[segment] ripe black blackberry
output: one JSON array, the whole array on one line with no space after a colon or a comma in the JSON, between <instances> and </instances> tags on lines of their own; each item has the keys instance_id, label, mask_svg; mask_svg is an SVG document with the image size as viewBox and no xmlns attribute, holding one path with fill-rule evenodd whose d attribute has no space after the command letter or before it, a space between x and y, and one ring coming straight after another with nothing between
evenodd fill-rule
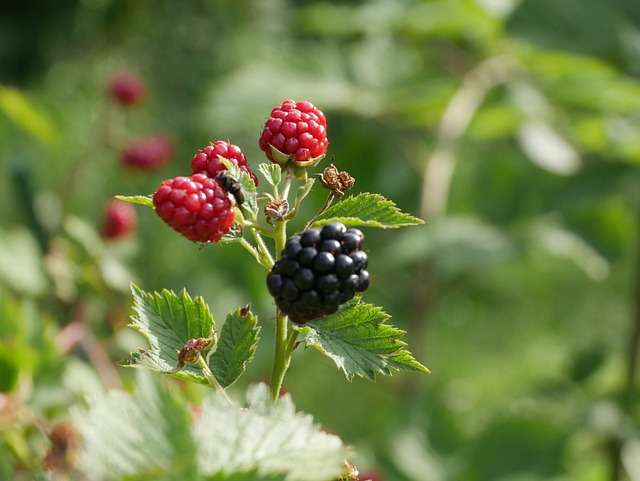
<instances>
[{"instance_id":1,"label":"ripe black blackberry","mask_svg":"<svg viewBox=\"0 0 640 481\"><path fill-rule=\"evenodd\" d=\"M270 293L275 299L277 307L295 322L299 324L336 312L339 306L353 298L356 293L365 291L369 285L368 261L367 254L363 251L364 235L360 230L353 228L347 229L342 223L332 222L320 228L311 228L287 239L281 258L275 264L267 277L267 286Z\"/></svg>"}]
</instances>

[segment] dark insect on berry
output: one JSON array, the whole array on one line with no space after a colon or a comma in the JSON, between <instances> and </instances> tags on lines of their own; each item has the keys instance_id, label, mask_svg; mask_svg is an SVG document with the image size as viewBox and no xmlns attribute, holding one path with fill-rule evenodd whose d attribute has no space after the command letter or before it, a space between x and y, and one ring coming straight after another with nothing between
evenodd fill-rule
<instances>
[{"instance_id":1,"label":"dark insect on berry","mask_svg":"<svg viewBox=\"0 0 640 481\"><path fill-rule=\"evenodd\" d=\"M236 201L237 205L241 205L245 201L245 197L243 187L241 183L236 179L232 175L225 171L221 171L216 174L215 180L219 182L225 190L232 194Z\"/></svg>"}]
</instances>

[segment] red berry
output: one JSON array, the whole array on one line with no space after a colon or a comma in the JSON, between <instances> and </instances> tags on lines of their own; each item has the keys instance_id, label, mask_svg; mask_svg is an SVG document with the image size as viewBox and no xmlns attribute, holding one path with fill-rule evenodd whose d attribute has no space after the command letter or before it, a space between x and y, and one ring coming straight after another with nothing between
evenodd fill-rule
<instances>
[{"instance_id":1,"label":"red berry","mask_svg":"<svg viewBox=\"0 0 640 481\"><path fill-rule=\"evenodd\" d=\"M121 154L121 160L124 166L138 170L149 171L158 169L166 164L173 155L174 151L173 141L167 136L158 135L156 136L135 140L128 144L123 150Z\"/></svg>"},{"instance_id":2,"label":"red berry","mask_svg":"<svg viewBox=\"0 0 640 481\"><path fill-rule=\"evenodd\" d=\"M141 103L146 95L146 84L139 76L131 72L123 71L115 74L111 77L108 88L108 92L113 99L120 104L129 107Z\"/></svg>"},{"instance_id":3,"label":"red berry","mask_svg":"<svg viewBox=\"0 0 640 481\"><path fill-rule=\"evenodd\" d=\"M163 182L153 196L153 202L157 213L163 221L183 236L195 242L218 242L221 237L229 232L234 219L234 210L232 202L226 190L215 180L203 174L195 174L190 177L177 177Z\"/></svg>"},{"instance_id":4,"label":"red berry","mask_svg":"<svg viewBox=\"0 0 640 481\"><path fill-rule=\"evenodd\" d=\"M135 231L137 224L137 214L132 204L118 200L111 200L106 206L104 216L102 229L101 233L103 238L111 240L122 238Z\"/></svg>"},{"instance_id":5,"label":"red berry","mask_svg":"<svg viewBox=\"0 0 640 481\"><path fill-rule=\"evenodd\" d=\"M259 146L272 162L280 161L274 158L272 147L276 149L295 162L304 162L324 156L329 142L326 137L326 119L323 113L308 101L301 101L285 100L281 106L275 107L266 123L259 141Z\"/></svg>"},{"instance_id":6,"label":"red berry","mask_svg":"<svg viewBox=\"0 0 640 481\"><path fill-rule=\"evenodd\" d=\"M246 157L238 146L219 140L199 151L192 160L191 164L193 173L201 173L213 178L221 171L228 170L217 156L221 156L239 167L240 170L249 174L257 187L259 178L249 169Z\"/></svg>"}]
</instances>

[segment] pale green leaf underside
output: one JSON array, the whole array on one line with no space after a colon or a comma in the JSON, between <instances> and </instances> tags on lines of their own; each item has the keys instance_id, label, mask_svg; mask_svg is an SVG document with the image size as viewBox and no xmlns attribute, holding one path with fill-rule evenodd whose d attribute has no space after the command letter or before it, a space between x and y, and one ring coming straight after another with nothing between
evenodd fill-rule
<instances>
[{"instance_id":1,"label":"pale green leaf underside","mask_svg":"<svg viewBox=\"0 0 640 481\"><path fill-rule=\"evenodd\" d=\"M192 299L184 289L179 295L165 289L160 293L155 292L151 293L144 292L136 286L132 285L135 315L131 316L132 322L130 326L139 331L146 337L150 344L150 348L131 355L128 365L132 367L137 367L141 364L153 370L169 373L176 367L178 359L178 351L182 349L188 340L198 338L209 337L215 325L208 307L200 297ZM187 378L199 382L203 382L203 377L195 366L187 366L182 372L173 374L177 377Z\"/></svg>"},{"instance_id":2,"label":"pale green leaf underside","mask_svg":"<svg viewBox=\"0 0 640 481\"><path fill-rule=\"evenodd\" d=\"M262 163L258 165L258 168L269 184L275 187L281 182L282 172L282 168L278 164L268 163Z\"/></svg>"},{"instance_id":3,"label":"pale green leaf underside","mask_svg":"<svg viewBox=\"0 0 640 481\"><path fill-rule=\"evenodd\" d=\"M147 196L141 195L130 196L116 195L115 198L119 200L135 204L144 205L144 206L153 207L153 201L151 196Z\"/></svg>"},{"instance_id":4,"label":"pale green leaf underside","mask_svg":"<svg viewBox=\"0 0 640 481\"><path fill-rule=\"evenodd\" d=\"M305 334L305 346L312 346L332 359L350 381L357 375L373 381L376 373L387 375L392 373L391 369L430 372L423 366L407 351L403 349L407 344L399 339L406 333L386 322L390 316L383 312L381 308L369 304L353 302L346 305L336 313L295 328Z\"/></svg>"},{"instance_id":5,"label":"pale green leaf underside","mask_svg":"<svg viewBox=\"0 0 640 481\"><path fill-rule=\"evenodd\" d=\"M338 477L344 470L344 460L347 454L339 438L324 432L314 424L311 416L296 412L289 396L284 396L275 404L271 402L267 386L261 384L252 387L247 393L248 407L246 411L240 411L219 396L211 396L203 405L199 421L195 428L195 439L198 446L198 467L202 475L212 475L219 472L233 473L255 469L259 473L286 473L285 479L289 481L324 481Z\"/></svg>"},{"instance_id":6,"label":"pale green leaf underside","mask_svg":"<svg viewBox=\"0 0 640 481\"><path fill-rule=\"evenodd\" d=\"M285 396L276 403L271 402L268 388L263 384L251 387L247 393L247 407L243 408L232 404L218 392L214 392L204 400L197 416L190 416L187 402L159 384L150 375L140 372L136 394L115 391L94 400L87 410L74 413L75 420L83 439L78 466L89 480L191 479L195 480L242 481L262 479L279 479L289 481L326 481L344 474L344 463L347 453L339 438L324 432L313 421L311 416L296 412L289 396Z\"/></svg>"},{"instance_id":7,"label":"pale green leaf underside","mask_svg":"<svg viewBox=\"0 0 640 481\"><path fill-rule=\"evenodd\" d=\"M79 453L78 468L91 480L141 479L145 475L160 479L167 479L159 474L172 474L177 479L191 479L190 467L196 463L195 445L190 431L191 419L185 406L178 403L175 398L157 384L150 374L141 371L137 378L137 391L134 395L120 391L112 391L90 403L88 410L74 412L75 424L82 435L83 443Z\"/></svg>"},{"instance_id":8,"label":"pale green leaf underside","mask_svg":"<svg viewBox=\"0 0 640 481\"><path fill-rule=\"evenodd\" d=\"M210 368L218 383L224 388L233 384L244 371L247 363L252 360L257 346L259 329L256 316L249 312L245 316L241 316L241 309L239 308L228 315L219 335L216 349L209 361Z\"/></svg>"},{"instance_id":9,"label":"pale green leaf underside","mask_svg":"<svg viewBox=\"0 0 640 481\"><path fill-rule=\"evenodd\" d=\"M425 222L420 219L400 211L393 202L378 194L368 193L361 193L355 196L350 196L336 203L315 219L313 226L319 226L336 221L352 227L360 226L386 228L397 228L403 226L423 224Z\"/></svg>"}]
</instances>

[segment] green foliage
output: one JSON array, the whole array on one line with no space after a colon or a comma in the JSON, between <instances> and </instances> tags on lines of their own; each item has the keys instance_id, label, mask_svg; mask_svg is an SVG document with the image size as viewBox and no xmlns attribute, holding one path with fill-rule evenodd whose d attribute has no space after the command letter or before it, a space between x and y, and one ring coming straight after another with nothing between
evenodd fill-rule
<instances>
[{"instance_id":1,"label":"green foliage","mask_svg":"<svg viewBox=\"0 0 640 481\"><path fill-rule=\"evenodd\" d=\"M386 228L397 228L402 226L417 225L424 223L422 220L400 211L393 202L378 194L362 193L355 196L350 196L336 203L316 218L313 225L320 226L333 221L341 222L349 226L356 227L360 226Z\"/></svg>"},{"instance_id":2,"label":"green foliage","mask_svg":"<svg viewBox=\"0 0 640 481\"><path fill-rule=\"evenodd\" d=\"M236 381L244 371L247 363L252 361L257 345L260 328L257 324L258 319L251 311L243 312L243 308L239 308L228 315L221 330L215 350L210 358L209 366L219 385L225 389Z\"/></svg>"},{"instance_id":3,"label":"green foliage","mask_svg":"<svg viewBox=\"0 0 640 481\"><path fill-rule=\"evenodd\" d=\"M339 311L295 329L305 334L305 345L314 347L332 359L350 381L357 375L373 381L376 373L390 375L391 369L415 371L429 373L428 369L415 360L409 352L401 348L407 344L399 339L406 333L387 323L390 316L383 312L381 308L357 301L344 305Z\"/></svg>"},{"instance_id":4,"label":"green foliage","mask_svg":"<svg viewBox=\"0 0 640 481\"><path fill-rule=\"evenodd\" d=\"M80 456L80 466L90 479L121 479L126 476L129 480L158 479L179 479L237 481L249 479L252 474L262 479L285 479L289 481L322 481L337 477L343 472L346 452L339 439L318 429L310 416L297 413L288 396L273 404L265 385L256 385L247 392L247 407L240 408L221 395L214 392L207 397L197 413L190 417L185 401L153 379L151 375L141 372L137 377L137 388L135 394L112 392L100 399L94 400L88 409L75 412L75 418L85 441ZM283 477L273 476L273 473L283 473Z\"/></svg>"},{"instance_id":5,"label":"green foliage","mask_svg":"<svg viewBox=\"0 0 640 481\"><path fill-rule=\"evenodd\" d=\"M281 167L277 164L271 163L262 163L258 165L259 172L260 171L271 186L276 187L280 184L282 176L282 171Z\"/></svg>"},{"instance_id":6,"label":"green foliage","mask_svg":"<svg viewBox=\"0 0 640 481\"><path fill-rule=\"evenodd\" d=\"M160 293L146 293L136 286L132 284L132 291L134 299L134 309L138 315L132 317L131 327L139 331L146 337L150 344L150 349L131 354L131 358L121 363L125 366L138 367L143 365L153 370L204 384L206 381L200 369L194 366L186 366L181 370L175 371L178 364L178 353L190 339L209 337L215 327L213 318L207 306L201 297L191 298L184 289L179 295L165 289Z\"/></svg>"},{"instance_id":7,"label":"green foliage","mask_svg":"<svg viewBox=\"0 0 640 481\"><path fill-rule=\"evenodd\" d=\"M55 147L58 143L60 135L56 130L50 118L42 111L32 104L29 97L19 90L11 87L0 85L0 110L16 124L39 141L49 147Z\"/></svg>"},{"instance_id":8,"label":"green foliage","mask_svg":"<svg viewBox=\"0 0 640 481\"><path fill-rule=\"evenodd\" d=\"M137 195L131 196L116 195L115 197L116 199L135 204L143 205L149 207L153 207L153 203L152 196Z\"/></svg>"}]
</instances>

